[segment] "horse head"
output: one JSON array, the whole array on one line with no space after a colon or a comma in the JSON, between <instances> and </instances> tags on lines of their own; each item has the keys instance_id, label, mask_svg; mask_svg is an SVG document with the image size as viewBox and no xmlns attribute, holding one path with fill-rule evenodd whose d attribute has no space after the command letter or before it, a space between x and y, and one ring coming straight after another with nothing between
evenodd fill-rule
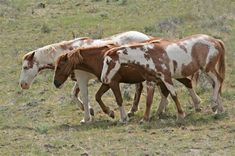
<instances>
[{"instance_id":1,"label":"horse head","mask_svg":"<svg viewBox=\"0 0 235 156\"><path fill-rule=\"evenodd\" d=\"M39 72L43 69L54 69L53 62L54 52L57 50L52 46L46 46L30 52L28 52L23 58L22 67L21 71L20 78L19 82L22 89L29 89L34 79Z\"/></svg>"},{"instance_id":2,"label":"horse head","mask_svg":"<svg viewBox=\"0 0 235 156\"><path fill-rule=\"evenodd\" d=\"M35 51L33 51L28 53L23 57L23 59L22 68L20 78L20 82L19 82L22 89L29 89L32 82L35 76L37 75L39 68L35 58Z\"/></svg>"},{"instance_id":3,"label":"horse head","mask_svg":"<svg viewBox=\"0 0 235 156\"><path fill-rule=\"evenodd\" d=\"M79 49L75 49L70 52L67 53L60 56L56 62L55 66L54 79L54 84L56 87L57 88L61 87L62 85L67 79L70 76L74 69L76 65L77 64L82 63L83 58L82 57Z\"/></svg>"}]
</instances>

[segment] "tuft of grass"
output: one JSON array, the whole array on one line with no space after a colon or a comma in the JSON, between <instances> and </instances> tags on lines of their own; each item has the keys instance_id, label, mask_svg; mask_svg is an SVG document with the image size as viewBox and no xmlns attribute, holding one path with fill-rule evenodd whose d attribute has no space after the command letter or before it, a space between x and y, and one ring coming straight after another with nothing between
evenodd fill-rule
<instances>
[{"instance_id":1,"label":"tuft of grass","mask_svg":"<svg viewBox=\"0 0 235 156\"><path fill-rule=\"evenodd\" d=\"M44 33L50 33L51 31L51 30L48 25L44 23L41 28L41 32Z\"/></svg>"},{"instance_id":2,"label":"tuft of grass","mask_svg":"<svg viewBox=\"0 0 235 156\"><path fill-rule=\"evenodd\" d=\"M35 131L41 134L47 134L49 130L50 127L49 124L45 123L41 124L40 124L36 126Z\"/></svg>"}]
</instances>

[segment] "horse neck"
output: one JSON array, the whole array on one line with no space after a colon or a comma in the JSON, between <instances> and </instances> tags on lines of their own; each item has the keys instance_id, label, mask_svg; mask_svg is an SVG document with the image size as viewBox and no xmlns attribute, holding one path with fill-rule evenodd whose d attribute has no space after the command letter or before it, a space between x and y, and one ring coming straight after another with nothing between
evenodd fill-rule
<instances>
[{"instance_id":1,"label":"horse neck","mask_svg":"<svg viewBox=\"0 0 235 156\"><path fill-rule=\"evenodd\" d=\"M69 50L67 49L63 49L60 47L53 46L52 48L54 49L47 51L48 50L42 51L42 50L35 53L35 58L37 61L40 67L42 67L49 64L54 66L56 61L60 55L61 55L67 52Z\"/></svg>"},{"instance_id":2,"label":"horse neck","mask_svg":"<svg viewBox=\"0 0 235 156\"><path fill-rule=\"evenodd\" d=\"M103 49L99 49L97 50L93 49L91 50L81 50L80 53L82 55L83 59L82 63L78 64L76 67L76 69L79 69L84 70L88 72L92 73L98 77L100 77L102 71L103 61L104 53Z\"/></svg>"}]
</instances>

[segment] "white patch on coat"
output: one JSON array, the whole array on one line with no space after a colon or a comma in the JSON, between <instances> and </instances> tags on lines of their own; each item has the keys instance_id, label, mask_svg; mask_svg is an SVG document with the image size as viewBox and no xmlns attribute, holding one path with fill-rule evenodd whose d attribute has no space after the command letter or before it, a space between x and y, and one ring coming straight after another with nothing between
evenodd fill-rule
<instances>
[{"instance_id":1,"label":"white patch on coat","mask_svg":"<svg viewBox=\"0 0 235 156\"><path fill-rule=\"evenodd\" d=\"M149 68L150 69L156 71L155 65L152 59L153 58L146 59L144 55L145 53L145 51L142 51L141 48L135 48L133 49L129 47L126 47L126 50L127 54L123 53L125 51L123 50L118 54L119 56L119 60L122 65L122 63L126 63L130 62L135 64L139 64L146 67L147 65Z\"/></svg>"},{"instance_id":2,"label":"white patch on coat","mask_svg":"<svg viewBox=\"0 0 235 156\"><path fill-rule=\"evenodd\" d=\"M111 40L116 44L121 45L137 42L142 42L150 39L152 38L142 33L135 31L129 31L127 32L126 32L116 35L110 37Z\"/></svg>"}]
</instances>

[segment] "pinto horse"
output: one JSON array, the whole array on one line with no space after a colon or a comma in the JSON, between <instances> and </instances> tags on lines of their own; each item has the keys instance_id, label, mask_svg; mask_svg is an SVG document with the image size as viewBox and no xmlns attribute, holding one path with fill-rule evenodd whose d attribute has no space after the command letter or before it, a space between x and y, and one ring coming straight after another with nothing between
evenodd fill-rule
<instances>
[{"instance_id":1,"label":"pinto horse","mask_svg":"<svg viewBox=\"0 0 235 156\"><path fill-rule=\"evenodd\" d=\"M40 71L44 71L46 69L54 69L55 62L59 56L70 51L75 48L82 47L98 46L109 44L115 44L120 45L135 42L141 42L149 39L153 37L151 37L139 32L135 31L130 31L118 34L113 36L102 39L98 39L94 40L90 38L85 37L72 40L68 41L64 41L57 43L49 45L43 47L30 52L25 55L23 59L22 68L20 78L20 85L22 89L29 89L34 79ZM74 70L76 82L72 91L73 98L82 110L84 110L84 119L80 122L84 122L92 120L90 114L94 114L93 109L89 106L88 99L88 81L96 77L92 74L81 70ZM135 99L133 103L133 106L130 112L138 111L136 107L139 101L141 93L143 88L142 84L138 84L135 95ZM81 99L78 98L79 91L81 94Z\"/></svg>"},{"instance_id":2,"label":"pinto horse","mask_svg":"<svg viewBox=\"0 0 235 156\"><path fill-rule=\"evenodd\" d=\"M74 70L81 70L92 73L98 78L100 78L102 72L103 64L103 60L106 53L109 50L119 48L114 45L107 45L105 46L98 47L82 48L78 48L70 52L60 56L57 61L56 64L54 79L54 83L56 87L60 87L66 80L72 72ZM129 83L139 83L145 81L145 80L141 73L136 69L129 66L122 66L113 79L116 79L107 85L102 84L100 88L96 94L96 100L102 108L103 112L109 115L109 117L111 113L113 116L113 111L109 110L111 109L105 105L101 99L102 96L110 87L113 92L115 96L120 111L121 121L124 121L128 118L122 105L123 101L120 90L119 85L120 82ZM153 93L154 83L148 82L147 85L147 100L146 104L151 106ZM181 82L187 87L191 81L191 79L183 78ZM144 116L144 120L148 120L149 112L146 112L146 115ZM166 89L161 85L161 89L164 94Z\"/></svg>"},{"instance_id":3,"label":"pinto horse","mask_svg":"<svg viewBox=\"0 0 235 156\"><path fill-rule=\"evenodd\" d=\"M225 75L225 51L223 42L207 35L200 35L194 35L174 42L165 40L154 40L144 43L132 45L127 45L109 50L105 55L101 77L101 81L106 84L114 83L116 76L121 68L126 65L130 66L138 71L142 74L142 77L148 81L158 83L163 83L168 91L164 95L166 99L169 93L170 93L177 107L178 117L183 118L185 115L182 109L172 82L172 78L186 78L201 70L206 73L209 79L212 80L213 92L212 102L211 107L214 112L219 113L223 111L223 107L220 95L222 85ZM146 111L150 110L151 105L146 107ZM127 71L126 75L128 75Z\"/></svg>"}]
</instances>

